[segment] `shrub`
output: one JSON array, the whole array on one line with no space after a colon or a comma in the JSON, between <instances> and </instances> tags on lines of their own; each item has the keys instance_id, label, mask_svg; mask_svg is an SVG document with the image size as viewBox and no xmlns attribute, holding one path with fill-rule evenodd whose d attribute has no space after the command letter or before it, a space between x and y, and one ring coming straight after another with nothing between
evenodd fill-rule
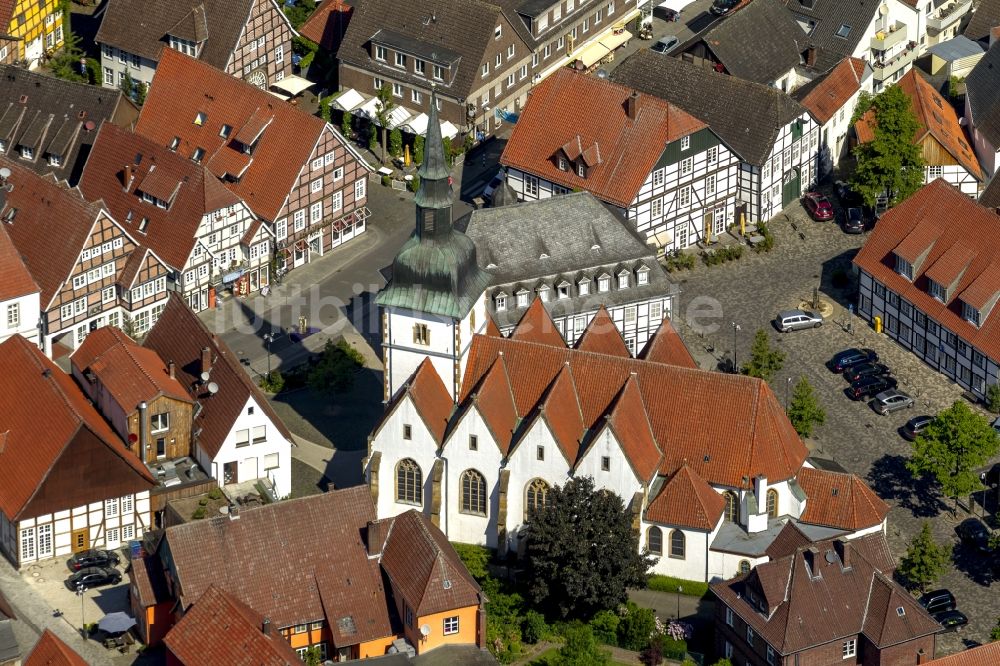
<instances>
[{"instance_id":1,"label":"shrub","mask_svg":"<svg viewBox=\"0 0 1000 666\"><path fill-rule=\"evenodd\" d=\"M595 637L599 642L613 646L618 644L618 628L621 620L617 614L609 610L602 610L595 614L589 623Z\"/></svg>"},{"instance_id":2,"label":"shrub","mask_svg":"<svg viewBox=\"0 0 1000 666\"><path fill-rule=\"evenodd\" d=\"M341 126L342 134L347 138L351 138L353 131L353 120L352 115L348 110L343 113ZM330 108L328 104L326 108Z\"/></svg>"},{"instance_id":3,"label":"shrub","mask_svg":"<svg viewBox=\"0 0 1000 666\"><path fill-rule=\"evenodd\" d=\"M987 389L985 397L986 406L992 413L1000 413L1000 384L990 384Z\"/></svg>"},{"instance_id":4,"label":"shrub","mask_svg":"<svg viewBox=\"0 0 1000 666\"><path fill-rule=\"evenodd\" d=\"M223 494L221 490L217 487L213 487L208 493L208 497L213 500L217 500L222 498Z\"/></svg>"},{"instance_id":5,"label":"shrub","mask_svg":"<svg viewBox=\"0 0 1000 666\"><path fill-rule=\"evenodd\" d=\"M455 153L453 150L451 139L447 137L442 138L442 143L447 164L450 167L452 164Z\"/></svg>"},{"instance_id":6,"label":"shrub","mask_svg":"<svg viewBox=\"0 0 1000 666\"><path fill-rule=\"evenodd\" d=\"M99 86L103 86L103 74L100 62L92 58L87 58L85 67L89 85Z\"/></svg>"},{"instance_id":7,"label":"shrub","mask_svg":"<svg viewBox=\"0 0 1000 666\"><path fill-rule=\"evenodd\" d=\"M203 507L207 505L208 501L208 499L204 497L198 500L198 504Z\"/></svg>"},{"instance_id":8,"label":"shrub","mask_svg":"<svg viewBox=\"0 0 1000 666\"><path fill-rule=\"evenodd\" d=\"M419 175L414 174L412 179L409 181L407 186L410 191L415 193L419 189L420 179Z\"/></svg>"},{"instance_id":9,"label":"shrub","mask_svg":"<svg viewBox=\"0 0 1000 666\"><path fill-rule=\"evenodd\" d=\"M381 184L384 186L389 187L391 184L391 177L388 175L383 175L381 178Z\"/></svg>"},{"instance_id":10,"label":"shrub","mask_svg":"<svg viewBox=\"0 0 1000 666\"><path fill-rule=\"evenodd\" d=\"M206 510L205 507L200 507L194 511L192 515L192 519L199 520L204 518L206 514Z\"/></svg>"},{"instance_id":11,"label":"shrub","mask_svg":"<svg viewBox=\"0 0 1000 666\"><path fill-rule=\"evenodd\" d=\"M774 246L774 237L765 223L760 223L758 226L758 233L765 239L753 248L756 253L763 253L770 252Z\"/></svg>"},{"instance_id":12,"label":"shrub","mask_svg":"<svg viewBox=\"0 0 1000 666\"><path fill-rule=\"evenodd\" d=\"M403 152L402 143L402 134L398 127L391 130L389 137L389 152L391 156L396 157L400 156Z\"/></svg>"},{"instance_id":13,"label":"shrub","mask_svg":"<svg viewBox=\"0 0 1000 666\"><path fill-rule=\"evenodd\" d=\"M689 270L694 268L696 261L694 254L686 253L681 254L679 253L667 258L666 263L666 269L670 272L675 272L681 270Z\"/></svg>"},{"instance_id":14,"label":"shrub","mask_svg":"<svg viewBox=\"0 0 1000 666\"><path fill-rule=\"evenodd\" d=\"M655 615L652 609L639 607L633 602L629 601L620 614L620 620L618 628L618 645L623 648L635 651L641 650L648 645L656 627Z\"/></svg>"},{"instance_id":15,"label":"shrub","mask_svg":"<svg viewBox=\"0 0 1000 666\"><path fill-rule=\"evenodd\" d=\"M414 138L413 161L416 164L422 164L424 157L424 151L425 139L421 134Z\"/></svg>"},{"instance_id":16,"label":"shrub","mask_svg":"<svg viewBox=\"0 0 1000 666\"><path fill-rule=\"evenodd\" d=\"M549 628L542 614L530 609L526 614L523 621L521 632L523 641L528 643L535 644L549 636L550 634Z\"/></svg>"},{"instance_id":17,"label":"shrub","mask_svg":"<svg viewBox=\"0 0 1000 666\"><path fill-rule=\"evenodd\" d=\"M285 388L285 379L280 372L275 370L268 375L267 373L260 378L259 383L260 387L266 392L274 394L280 393Z\"/></svg>"},{"instance_id":18,"label":"shrub","mask_svg":"<svg viewBox=\"0 0 1000 666\"><path fill-rule=\"evenodd\" d=\"M483 581L489 574L487 567L492 555L490 550L482 546L472 544L452 543L452 545L472 577L478 581Z\"/></svg>"},{"instance_id":19,"label":"shrub","mask_svg":"<svg viewBox=\"0 0 1000 666\"><path fill-rule=\"evenodd\" d=\"M679 587L683 588L681 594L698 597L704 597L708 592L708 584L700 581L691 581L658 574L650 575L647 584L648 589L657 591L672 592L676 593Z\"/></svg>"},{"instance_id":20,"label":"shrub","mask_svg":"<svg viewBox=\"0 0 1000 666\"><path fill-rule=\"evenodd\" d=\"M378 144L377 133L373 127L369 129L368 150L374 154L378 154Z\"/></svg>"}]
</instances>

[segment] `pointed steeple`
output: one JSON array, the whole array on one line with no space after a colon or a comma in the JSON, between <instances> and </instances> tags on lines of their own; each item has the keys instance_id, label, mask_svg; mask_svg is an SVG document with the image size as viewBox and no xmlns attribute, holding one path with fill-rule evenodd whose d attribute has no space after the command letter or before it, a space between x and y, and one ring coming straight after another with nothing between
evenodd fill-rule
<instances>
[{"instance_id":1,"label":"pointed steeple","mask_svg":"<svg viewBox=\"0 0 1000 666\"><path fill-rule=\"evenodd\" d=\"M425 142L424 160L417 172L420 179L419 186L414 199L416 206L416 232L418 237L440 237L449 234L452 228L452 211L453 195L450 175L443 146L438 116L436 90L432 89L428 124Z\"/></svg>"}]
</instances>

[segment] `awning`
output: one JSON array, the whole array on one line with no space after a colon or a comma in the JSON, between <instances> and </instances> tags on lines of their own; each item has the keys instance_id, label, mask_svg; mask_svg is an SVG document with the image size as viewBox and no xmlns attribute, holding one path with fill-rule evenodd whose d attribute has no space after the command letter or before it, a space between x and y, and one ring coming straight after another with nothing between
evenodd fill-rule
<instances>
[{"instance_id":1,"label":"awning","mask_svg":"<svg viewBox=\"0 0 1000 666\"><path fill-rule=\"evenodd\" d=\"M605 57L608 53L608 49L597 40L583 49L577 52L577 62L581 64L583 69L588 69Z\"/></svg>"},{"instance_id":2,"label":"awning","mask_svg":"<svg viewBox=\"0 0 1000 666\"><path fill-rule=\"evenodd\" d=\"M389 114L388 124L388 128L392 129L401 125L413 115L413 112L401 106L395 106ZM354 113L363 115L373 122L377 124L377 112L378 97L373 97L355 110Z\"/></svg>"},{"instance_id":3,"label":"awning","mask_svg":"<svg viewBox=\"0 0 1000 666\"><path fill-rule=\"evenodd\" d=\"M296 242L294 246L296 250L301 251L305 251L307 247L306 241L304 240L300 240Z\"/></svg>"},{"instance_id":4,"label":"awning","mask_svg":"<svg viewBox=\"0 0 1000 666\"><path fill-rule=\"evenodd\" d=\"M330 103L330 105L343 111L351 111L363 103L364 97L357 91L353 89L348 89L344 91Z\"/></svg>"},{"instance_id":5,"label":"awning","mask_svg":"<svg viewBox=\"0 0 1000 666\"><path fill-rule=\"evenodd\" d=\"M443 138L454 138L458 133L458 128L448 120L440 124L441 129L441 133Z\"/></svg>"},{"instance_id":6,"label":"awning","mask_svg":"<svg viewBox=\"0 0 1000 666\"><path fill-rule=\"evenodd\" d=\"M624 44L634 36L627 30L623 29L619 32L613 32L600 38L599 43L605 47L609 52L613 51Z\"/></svg>"},{"instance_id":7,"label":"awning","mask_svg":"<svg viewBox=\"0 0 1000 666\"><path fill-rule=\"evenodd\" d=\"M664 0L657 5L656 9L665 9L672 10L679 13L685 7L691 4L695 0Z\"/></svg>"},{"instance_id":8,"label":"awning","mask_svg":"<svg viewBox=\"0 0 1000 666\"><path fill-rule=\"evenodd\" d=\"M314 84L314 83L302 77L294 75L288 75L280 80L273 83L272 87L282 90L294 96L299 94Z\"/></svg>"},{"instance_id":9,"label":"awning","mask_svg":"<svg viewBox=\"0 0 1000 666\"><path fill-rule=\"evenodd\" d=\"M390 129L398 127L412 116L414 113L400 106L397 106L390 111L388 126Z\"/></svg>"},{"instance_id":10,"label":"awning","mask_svg":"<svg viewBox=\"0 0 1000 666\"><path fill-rule=\"evenodd\" d=\"M406 122L401 125L401 129L408 132L419 135L424 134L428 125L429 117L426 113L420 113L410 117Z\"/></svg>"},{"instance_id":11,"label":"awning","mask_svg":"<svg viewBox=\"0 0 1000 666\"><path fill-rule=\"evenodd\" d=\"M370 118L375 118L376 105L378 101L377 97L372 97L362 104L355 108L355 113Z\"/></svg>"},{"instance_id":12,"label":"awning","mask_svg":"<svg viewBox=\"0 0 1000 666\"><path fill-rule=\"evenodd\" d=\"M223 283L228 284L237 281L244 273L243 269L242 269L223 275Z\"/></svg>"}]
</instances>

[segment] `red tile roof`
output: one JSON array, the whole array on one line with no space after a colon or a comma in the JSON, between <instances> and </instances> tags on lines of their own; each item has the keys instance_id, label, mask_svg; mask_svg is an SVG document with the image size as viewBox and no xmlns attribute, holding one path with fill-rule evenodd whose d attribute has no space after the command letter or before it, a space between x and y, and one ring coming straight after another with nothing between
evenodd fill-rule
<instances>
[{"instance_id":1,"label":"red tile roof","mask_svg":"<svg viewBox=\"0 0 1000 666\"><path fill-rule=\"evenodd\" d=\"M626 346L622 337L605 307L602 304L576 343L575 348L579 350L624 357L628 357L631 355Z\"/></svg>"},{"instance_id":2,"label":"red tile roof","mask_svg":"<svg viewBox=\"0 0 1000 666\"><path fill-rule=\"evenodd\" d=\"M612 404L606 417L607 423L622 447L638 478L644 483L651 481L658 470L663 458L662 453L656 443L635 374L626 379L625 384Z\"/></svg>"},{"instance_id":3,"label":"red tile roof","mask_svg":"<svg viewBox=\"0 0 1000 666\"><path fill-rule=\"evenodd\" d=\"M198 147L205 152L203 162L218 174L231 153L240 152L232 141L221 136L223 124L237 134L249 123L256 127L261 113L274 118L260 138L253 155L253 160L239 181L225 185L246 202L254 212L270 221L276 220L325 127L324 122L239 79L171 49L163 49L156 71L155 85L151 87L136 128L137 132L164 146L170 145L175 137L179 137L178 154L190 158ZM199 125L194 121L199 114L204 114L204 120Z\"/></svg>"},{"instance_id":4,"label":"red tile roof","mask_svg":"<svg viewBox=\"0 0 1000 666\"><path fill-rule=\"evenodd\" d=\"M725 499L685 463L677 470L646 508L646 520L667 525L685 527L698 530L712 531L718 523L725 506Z\"/></svg>"},{"instance_id":5,"label":"red tile roof","mask_svg":"<svg viewBox=\"0 0 1000 666\"><path fill-rule=\"evenodd\" d=\"M1000 215L982 207L939 178L922 188L908 199L888 211L881 219L854 260L856 265L932 319L993 359L1000 359L1000 316L993 312L977 327L963 319L961 302L967 290L983 275L989 283L979 283L969 294L970 299L978 301L990 289L1000 293L1000 282L990 283L997 273L993 265L999 261L990 244L981 241L996 236L1000 230ZM929 225L928 238L936 237L923 263L915 269L913 283L896 273L894 251L912 230L922 225ZM928 277L944 285L959 278L946 305L928 294Z\"/></svg>"},{"instance_id":6,"label":"red tile roof","mask_svg":"<svg viewBox=\"0 0 1000 666\"><path fill-rule=\"evenodd\" d=\"M323 0L298 31L300 35L318 44L328 50L334 50L339 44L345 31L353 9L348 3L341 0Z\"/></svg>"},{"instance_id":7,"label":"red tile roof","mask_svg":"<svg viewBox=\"0 0 1000 666\"><path fill-rule=\"evenodd\" d=\"M487 325L484 334L490 336L498 337L503 336L501 332L495 321L491 315L487 315Z\"/></svg>"},{"instance_id":8,"label":"red tile roof","mask_svg":"<svg viewBox=\"0 0 1000 666\"><path fill-rule=\"evenodd\" d=\"M191 403L191 397L177 379L171 378L166 365L156 352L138 345L117 327L103 327L91 333L71 357L71 364L81 375L88 371L93 373L108 392L123 409L133 409L141 402L163 395Z\"/></svg>"},{"instance_id":9,"label":"red tile roof","mask_svg":"<svg viewBox=\"0 0 1000 666\"><path fill-rule=\"evenodd\" d=\"M20 253L14 245L6 230L7 225L0 223L0 301L16 298L40 291L38 286L25 265Z\"/></svg>"},{"instance_id":10,"label":"red tile roof","mask_svg":"<svg viewBox=\"0 0 1000 666\"><path fill-rule=\"evenodd\" d=\"M580 445L585 429L576 386L568 364L559 369L539 400L537 412L539 418L543 419L548 426L556 443L570 466L575 465L580 451Z\"/></svg>"},{"instance_id":11,"label":"red tile roof","mask_svg":"<svg viewBox=\"0 0 1000 666\"><path fill-rule=\"evenodd\" d=\"M857 58L846 57L820 78L815 85L810 86L804 95L795 95L803 106L808 110L821 125L825 124L839 112L855 93L859 92L866 62Z\"/></svg>"},{"instance_id":12,"label":"red tile roof","mask_svg":"<svg viewBox=\"0 0 1000 666\"><path fill-rule=\"evenodd\" d=\"M186 666L197 666L213 664L226 664L232 666L299 666L301 660L276 628L267 633L263 631L264 617L219 588L211 585L201 596L198 601L166 634L164 641L170 654Z\"/></svg>"},{"instance_id":13,"label":"red tile roof","mask_svg":"<svg viewBox=\"0 0 1000 666\"><path fill-rule=\"evenodd\" d=\"M935 666L995 666L1000 663L1000 641L975 647L947 656L936 659L931 662Z\"/></svg>"},{"instance_id":14,"label":"red tile roof","mask_svg":"<svg viewBox=\"0 0 1000 666\"><path fill-rule=\"evenodd\" d=\"M797 481L807 497L806 509L800 518L801 522L852 531L880 524L888 514L889 506L882 500L860 479L854 475L803 467L798 473Z\"/></svg>"},{"instance_id":15,"label":"red tile roof","mask_svg":"<svg viewBox=\"0 0 1000 666\"><path fill-rule=\"evenodd\" d=\"M502 164L533 174L560 185L589 191L601 200L626 208L635 197L668 143L706 127L705 123L667 102L643 93L635 100L637 109L634 120L626 112L633 89L594 77L574 73L564 68L557 71L534 87L501 157ZM589 167L587 177L580 177L572 166L566 171L559 170L556 155L567 148L571 159L580 153Z\"/></svg>"},{"instance_id":16,"label":"red tile roof","mask_svg":"<svg viewBox=\"0 0 1000 666\"><path fill-rule=\"evenodd\" d=\"M509 337L514 340L534 342L564 349L566 345L561 333L557 330L553 321L545 308L540 298L535 298L511 332Z\"/></svg>"},{"instance_id":17,"label":"red tile roof","mask_svg":"<svg viewBox=\"0 0 1000 666\"><path fill-rule=\"evenodd\" d=\"M650 362L661 363L696 369L697 365L683 341L678 334L668 318L664 318L657 330L647 342L640 353L639 358Z\"/></svg>"},{"instance_id":18,"label":"red tile roof","mask_svg":"<svg viewBox=\"0 0 1000 666\"><path fill-rule=\"evenodd\" d=\"M429 357L423 360L406 386L405 393L409 396L428 429L439 445L443 442L448 420L451 414L453 403L449 392L434 369Z\"/></svg>"},{"instance_id":19,"label":"red tile roof","mask_svg":"<svg viewBox=\"0 0 1000 666\"><path fill-rule=\"evenodd\" d=\"M45 629L37 642L25 659L22 666L87 666L87 662L49 629Z\"/></svg>"},{"instance_id":20,"label":"red tile roof","mask_svg":"<svg viewBox=\"0 0 1000 666\"><path fill-rule=\"evenodd\" d=\"M126 465L135 477L135 483L148 489L155 483L148 470L125 447L123 443L90 403L71 377L62 371L35 346L16 334L0 345L0 431L3 435L3 443L0 447L0 510L12 521L25 517L21 514L69 443L83 430L89 431L116 456L124 462L123 466L108 473L120 474ZM96 491L90 501L99 501L106 498ZM39 416L44 415L44 428L39 428Z\"/></svg>"},{"instance_id":21,"label":"red tile roof","mask_svg":"<svg viewBox=\"0 0 1000 666\"><path fill-rule=\"evenodd\" d=\"M250 378L226 343L209 331L205 324L189 309L180 296L175 293L168 298L162 314L144 339L143 346L157 353L161 360L176 362L176 378L184 387L192 387L188 394L202 406L193 427L201 430L198 440L198 446L212 458L217 454L249 399L253 398L258 406L268 417L284 438L291 442L292 436L258 386ZM209 347L213 361L210 377L220 390L214 395L206 395L201 387L201 354L204 347Z\"/></svg>"},{"instance_id":22,"label":"red tile roof","mask_svg":"<svg viewBox=\"0 0 1000 666\"><path fill-rule=\"evenodd\" d=\"M518 416L503 360L499 357L471 393L471 399L479 413L496 440L499 447L504 456L508 455L518 421Z\"/></svg>"},{"instance_id":23,"label":"red tile roof","mask_svg":"<svg viewBox=\"0 0 1000 666\"><path fill-rule=\"evenodd\" d=\"M771 543L765 550L768 557L773 560L788 556L794 554L798 548L811 543L811 539L801 531L794 521L789 521L782 528Z\"/></svg>"},{"instance_id":24,"label":"red tile roof","mask_svg":"<svg viewBox=\"0 0 1000 666\"><path fill-rule=\"evenodd\" d=\"M175 270L182 270L194 247L198 228L205 214L240 203L240 198L224 186L204 167L150 139L109 123L104 123L99 131L79 184L80 191L91 201L101 200L115 218L138 240L153 251ZM170 204L165 209L141 200L142 191ZM147 222L142 233L138 230L144 218Z\"/></svg>"}]
</instances>

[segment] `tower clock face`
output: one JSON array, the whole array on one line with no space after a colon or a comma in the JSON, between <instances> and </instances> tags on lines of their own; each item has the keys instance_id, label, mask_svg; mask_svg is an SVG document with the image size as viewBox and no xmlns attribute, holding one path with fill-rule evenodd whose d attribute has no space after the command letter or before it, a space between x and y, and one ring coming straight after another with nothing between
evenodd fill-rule
<instances>
[{"instance_id":1,"label":"tower clock face","mask_svg":"<svg viewBox=\"0 0 1000 666\"><path fill-rule=\"evenodd\" d=\"M257 70L248 75L247 82L261 89L266 89L267 80L266 76L262 70Z\"/></svg>"}]
</instances>

